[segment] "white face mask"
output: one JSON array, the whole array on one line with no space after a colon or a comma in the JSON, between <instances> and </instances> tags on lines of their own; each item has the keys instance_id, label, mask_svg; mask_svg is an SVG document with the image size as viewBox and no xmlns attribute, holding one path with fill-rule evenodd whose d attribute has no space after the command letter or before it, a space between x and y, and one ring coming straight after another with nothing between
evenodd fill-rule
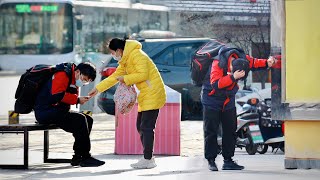
<instances>
[{"instance_id":1,"label":"white face mask","mask_svg":"<svg viewBox=\"0 0 320 180\"><path fill-rule=\"evenodd\" d=\"M78 87L81 87L86 85L90 83L89 82L85 82L80 79L82 78L83 79L82 73L81 75L80 73L79 79L76 80L76 84L74 84Z\"/></svg>"},{"instance_id":2,"label":"white face mask","mask_svg":"<svg viewBox=\"0 0 320 180\"><path fill-rule=\"evenodd\" d=\"M121 60L122 57L120 56L116 56L116 52L115 55L111 54L112 57L117 61Z\"/></svg>"},{"instance_id":3,"label":"white face mask","mask_svg":"<svg viewBox=\"0 0 320 180\"><path fill-rule=\"evenodd\" d=\"M81 87L85 85L84 84L79 78L77 81L76 79L76 85L77 87Z\"/></svg>"}]
</instances>

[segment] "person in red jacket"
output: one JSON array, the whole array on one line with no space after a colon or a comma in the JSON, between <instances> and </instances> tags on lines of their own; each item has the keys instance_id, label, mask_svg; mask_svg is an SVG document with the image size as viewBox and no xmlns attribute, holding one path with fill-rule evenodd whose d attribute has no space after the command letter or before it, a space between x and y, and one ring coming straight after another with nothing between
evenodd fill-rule
<instances>
[{"instance_id":1,"label":"person in red jacket","mask_svg":"<svg viewBox=\"0 0 320 180\"><path fill-rule=\"evenodd\" d=\"M236 140L236 133L237 123L235 101L235 95L239 88L237 82L246 76L248 72L244 70L234 70L235 61L248 63L249 66L247 70L254 70L265 69L272 66L275 62L273 56L268 59L259 59L251 57L248 54L241 58L235 53L231 52L239 52L234 48L230 48L230 52L226 57L225 59L214 60L211 66L211 71L208 72L203 83L201 95L201 100L203 107L204 135L205 146L204 148L205 157L208 161L209 169L212 171L218 171L215 161L218 153L217 135L220 122L221 123L223 132L222 143L222 155L224 158L224 163L222 167L223 170L241 170L245 167L234 162L232 158L234 155Z\"/></svg>"},{"instance_id":2,"label":"person in red jacket","mask_svg":"<svg viewBox=\"0 0 320 180\"><path fill-rule=\"evenodd\" d=\"M89 153L91 148L89 136L92 128L93 120L91 116L81 113L70 111L70 105L83 104L89 100L89 97L78 97L78 88L91 82L96 78L96 68L90 63L85 63L80 63L79 65L71 64L71 71L61 71L57 72L41 87L37 96L34 109L36 120L41 124L55 124L66 132L72 133L75 139L73 147L74 153L71 163L72 166L76 166L91 167L103 165L105 162L93 158Z\"/></svg>"}]
</instances>

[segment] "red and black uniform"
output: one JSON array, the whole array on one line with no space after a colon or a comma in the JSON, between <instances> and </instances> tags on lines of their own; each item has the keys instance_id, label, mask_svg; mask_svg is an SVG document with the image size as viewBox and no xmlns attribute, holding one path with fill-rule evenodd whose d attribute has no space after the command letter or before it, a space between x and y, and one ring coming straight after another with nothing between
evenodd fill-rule
<instances>
[{"instance_id":1,"label":"red and black uniform","mask_svg":"<svg viewBox=\"0 0 320 180\"><path fill-rule=\"evenodd\" d=\"M205 158L209 160L216 158L218 150L217 140L217 136L218 128L220 123L222 124L223 138L222 136L223 149L222 154L225 159L231 159L234 155L235 146L236 140L236 131L237 123L236 119L235 96L239 88L237 82L231 73L230 67L231 59L234 58L238 58L236 54L231 54L227 60L227 67L223 68L219 66L219 60L214 60L211 67L211 71L208 72L203 83L201 95L201 99L203 106L204 129L205 143ZM267 59L259 59L251 57L249 55L245 56L250 63L249 65L251 70L255 70L264 69L267 67Z\"/></svg>"},{"instance_id":2,"label":"red and black uniform","mask_svg":"<svg viewBox=\"0 0 320 180\"><path fill-rule=\"evenodd\" d=\"M37 120L41 123L52 123L56 121L60 118L63 118L70 109L70 105L76 104L78 99L78 89L75 85L75 74L74 70L76 65L73 65L71 74L70 78L65 71L60 71L55 73L52 77L52 79L49 79L45 84L40 90L35 103L35 113Z\"/></svg>"},{"instance_id":3,"label":"red and black uniform","mask_svg":"<svg viewBox=\"0 0 320 180\"><path fill-rule=\"evenodd\" d=\"M91 148L89 136L92 128L93 120L90 116L80 113L70 112L70 106L78 103L78 88L75 84L75 70L76 66L74 64L72 67L71 77L64 71L60 71L55 73L52 77L52 79L48 80L41 89L36 99L34 110L37 121L41 124L56 124L62 129L68 132L72 133L75 138L75 142L73 147L75 154L83 156L90 156L89 152Z\"/></svg>"}]
</instances>

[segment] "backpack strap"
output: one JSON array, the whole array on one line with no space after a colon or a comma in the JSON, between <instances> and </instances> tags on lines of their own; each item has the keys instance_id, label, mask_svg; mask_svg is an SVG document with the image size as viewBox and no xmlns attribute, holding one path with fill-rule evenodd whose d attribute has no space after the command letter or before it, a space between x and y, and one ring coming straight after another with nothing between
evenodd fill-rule
<instances>
[{"instance_id":1,"label":"backpack strap","mask_svg":"<svg viewBox=\"0 0 320 180\"><path fill-rule=\"evenodd\" d=\"M73 76L72 78L74 66L73 65L75 64L71 63L66 63L65 68L66 69L64 69L67 74L69 78L69 82L68 85L69 87L72 82L72 80Z\"/></svg>"},{"instance_id":2,"label":"backpack strap","mask_svg":"<svg viewBox=\"0 0 320 180\"><path fill-rule=\"evenodd\" d=\"M56 72L61 71L65 71L68 77L69 77L69 81L68 86L69 87L72 82L73 69L74 69L75 64L71 63L63 63L56 65L54 72L55 71Z\"/></svg>"}]
</instances>

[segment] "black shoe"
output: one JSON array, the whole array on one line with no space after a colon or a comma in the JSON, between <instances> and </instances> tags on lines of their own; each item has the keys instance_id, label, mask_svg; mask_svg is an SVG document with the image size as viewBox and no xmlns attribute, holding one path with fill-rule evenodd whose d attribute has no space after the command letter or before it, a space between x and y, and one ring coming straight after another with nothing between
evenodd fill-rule
<instances>
[{"instance_id":1,"label":"black shoe","mask_svg":"<svg viewBox=\"0 0 320 180\"><path fill-rule=\"evenodd\" d=\"M90 156L89 157L83 158L82 159L81 163L80 161L80 166L83 167L97 167L105 164L105 162L103 161L98 160Z\"/></svg>"},{"instance_id":2,"label":"black shoe","mask_svg":"<svg viewBox=\"0 0 320 180\"><path fill-rule=\"evenodd\" d=\"M214 171L218 171L218 169L216 165L215 160L208 160L208 164L209 170Z\"/></svg>"},{"instance_id":3,"label":"black shoe","mask_svg":"<svg viewBox=\"0 0 320 180\"><path fill-rule=\"evenodd\" d=\"M244 169L244 166L239 165L231 159L229 160L224 160L224 164L223 165L222 170L240 170Z\"/></svg>"},{"instance_id":4,"label":"black shoe","mask_svg":"<svg viewBox=\"0 0 320 180\"><path fill-rule=\"evenodd\" d=\"M73 155L73 158L71 160L71 165L74 166L79 166L82 159L83 158L79 155Z\"/></svg>"}]
</instances>

